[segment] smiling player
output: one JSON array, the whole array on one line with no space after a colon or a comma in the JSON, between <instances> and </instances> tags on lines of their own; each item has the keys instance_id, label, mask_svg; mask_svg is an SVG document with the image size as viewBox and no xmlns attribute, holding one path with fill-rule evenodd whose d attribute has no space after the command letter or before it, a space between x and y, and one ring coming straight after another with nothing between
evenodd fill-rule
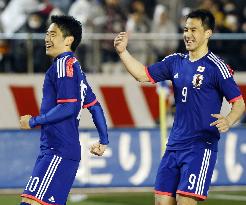
<instances>
[{"instance_id":1,"label":"smiling player","mask_svg":"<svg viewBox=\"0 0 246 205\"><path fill-rule=\"evenodd\" d=\"M166 151L161 161L156 178L155 187L155 205L196 205L198 200L206 200L217 156L217 147L220 136L219 132L226 132L241 116L246 108L240 91L233 78L229 68L222 60L208 49L208 43L209 39L212 35L215 25L214 17L209 11L203 10L197 10L192 12L187 16L183 34L184 41L188 54L175 53L166 57L161 61L147 67L132 57L127 50L128 36L126 32L121 32L115 39L114 44L115 48L127 70L135 79L141 82L150 82L154 83L166 80L171 80L173 84L176 109L175 119L173 125L168 141ZM225 117L219 114L224 96L232 105L231 112Z\"/></svg>"},{"instance_id":2,"label":"smiling player","mask_svg":"<svg viewBox=\"0 0 246 205\"><path fill-rule=\"evenodd\" d=\"M99 142L91 146L91 153L100 156L104 154L108 141L107 126L103 111L92 90L86 79L86 77L81 68L79 63L75 57L74 52L81 41L82 33L82 27L80 22L69 16L52 16L50 25L45 36L46 54L53 58L53 63L46 73L43 88L43 97L39 116L33 117L29 115L22 116L20 120L21 129L30 129L35 127L41 125L41 137L40 154L38 157L31 176L22 195L22 200L21 205L49 205L53 204L58 205L65 205L68 194L75 178L81 156L81 151L78 127L82 108L87 108L92 115L93 121L98 131L100 139Z\"/></svg>"}]
</instances>

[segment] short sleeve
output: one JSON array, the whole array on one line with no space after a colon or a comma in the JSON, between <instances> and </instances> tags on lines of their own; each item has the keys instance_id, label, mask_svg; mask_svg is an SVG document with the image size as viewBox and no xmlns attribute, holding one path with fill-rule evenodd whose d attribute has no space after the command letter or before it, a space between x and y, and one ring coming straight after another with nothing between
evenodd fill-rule
<instances>
[{"instance_id":1,"label":"short sleeve","mask_svg":"<svg viewBox=\"0 0 246 205\"><path fill-rule=\"evenodd\" d=\"M223 63L221 63L219 67L216 68L215 76L216 82L217 85L221 94L225 97L227 101L231 103L242 97L241 92L238 86L233 78L232 73L228 67L229 66Z\"/></svg>"},{"instance_id":2,"label":"short sleeve","mask_svg":"<svg viewBox=\"0 0 246 205\"><path fill-rule=\"evenodd\" d=\"M176 63L177 59L179 55L178 54L174 54L166 57L160 62L158 62L147 67L146 68L146 73L149 78L149 80L153 83L154 83L166 80L171 80L172 78L172 72L173 68Z\"/></svg>"}]
</instances>

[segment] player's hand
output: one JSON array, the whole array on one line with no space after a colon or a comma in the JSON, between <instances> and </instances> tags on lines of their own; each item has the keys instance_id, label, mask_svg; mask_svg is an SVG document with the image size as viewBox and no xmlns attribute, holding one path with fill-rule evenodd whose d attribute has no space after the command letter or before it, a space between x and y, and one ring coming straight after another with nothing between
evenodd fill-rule
<instances>
[{"instance_id":1,"label":"player's hand","mask_svg":"<svg viewBox=\"0 0 246 205\"><path fill-rule=\"evenodd\" d=\"M98 141L97 143L93 144L90 148L90 152L95 155L100 156L102 156L105 151L107 147L107 145L100 144Z\"/></svg>"},{"instance_id":2,"label":"player's hand","mask_svg":"<svg viewBox=\"0 0 246 205\"><path fill-rule=\"evenodd\" d=\"M212 117L217 118L217 120L211 123L210 126L216 126L221 133L226 132L229 130L231 124L229 120L225 117L219 114L211 114Z\"/></svg>"},{"instance_id":3,"label":"player's hand","mask_svg":"<svg viewBox=\"0 0 246 205\"><path fill-rule=\"evenodd\" d=\"M20 128L23 129L31 129L30 124L29 126L29 121L32 116L30 115L23 115L25 116L21 116L20 119Z\"/></svg>"},{"instance_id":4,"label":"player's hand","mask_svg":"<svg viewBox=\"0 0 246 205\"><path fill-rule=\"evenodd\" d=\"M128 43L128 36L127 32L121 32L115 37L114 42L114 46L118 54L119 54L125 51Z\"/></svg>"}]
</instances>

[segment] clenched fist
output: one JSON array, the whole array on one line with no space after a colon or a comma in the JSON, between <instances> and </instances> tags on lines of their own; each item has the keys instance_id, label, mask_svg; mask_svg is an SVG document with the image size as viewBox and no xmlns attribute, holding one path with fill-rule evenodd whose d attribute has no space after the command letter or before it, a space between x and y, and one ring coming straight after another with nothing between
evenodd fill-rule
<instances>
[{"instance_id":1,"label":"clenched fist","mask_svg":"<svg viewBox=\"0 0 246 205\"><path fill-rule=\"evenodd\" d=\"M100 156L102 156L104 152L106 149L107 145L100 144L98 141L97 143L93 144L90 148L90 152L95 155Z\"/></svg>"},{"instance_id":2,"label":"clenched fist","mask_svg":"<svg viewBox=\"0 0 246 205\"><path fill-rule=\"evenodd\" d=\"M116 37L114 40L114 46L118 54L119 54L125 51L128 43L128 34L125 32L120 32Z\"/></svg>"},{"instance_id":3,"label":"clenched fist","mask_svg":"<svg viewBox=\"0 0 246 205\"><path fill-rule=\"evenodd\" d=\"M31 129L30 124L29 126L29 121L32 116L30 115L23 115L25 116L21 116L20 119L20 128L23 129Z\"/></svg>"}]
</instances>

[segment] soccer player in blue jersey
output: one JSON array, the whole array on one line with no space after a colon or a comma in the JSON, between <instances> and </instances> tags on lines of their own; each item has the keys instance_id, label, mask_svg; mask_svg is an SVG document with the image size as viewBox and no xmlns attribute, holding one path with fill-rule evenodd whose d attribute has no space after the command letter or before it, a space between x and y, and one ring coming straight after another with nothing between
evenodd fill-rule
<instances>
[{"instance_id":1,"label":"soccer player in blue jersey","mask_svg":"<svg viewBox=\"0 0 246 205\"><path fill-rule=\"evenodd\" d=\"M82 33L82 27L79 21L70 16L52 16L50 25L45 36L46 54L53 58L53 62L45 75L43 87L43 97L39 116L33 117L29 115L22 116L20 120L21 129L30 129L41 125L41 137L40 154L38 157L31 176L22 195L22 200L21 205L54 205L65 205L69 192L74 181L81 157L81 151L78 128L82 108L87 108L90 112L99 134L99 142L92 145L90 149L91 153L99 156L103 155L107 145L109 143L108 138L106 122L103 111L92 90L86 79L85 73L82 70L79 63L74 55L74 52L81 41Z\"/></svg>"},{"instance_id":2,"label":"soccer player in blue jersey","mask_svg":"<svg viewBox=\"0 0 246 205\"><path fill-rule=\"evenodd\" d=\"M155 187L155 205L196 205L198 200L206 200L217 155L217 147L220 136L219 132L226 132L241 116L245 109L245 105L241 93L232 76L231 70L227 64L212 52L208 48L208 40L212 35L215 25L214 17L209 11L203 10L196 10L187 15L186 22L184 28L183 37L187 52L187 54L175 53L166 57L161 61L147 67L142 64L129 54L127 50L128 37L127 33L122 32L115 38L114 43L115 48L127 70L135 79L141 82L150 82L154 83L166 80L171 80L173 85L176 108L176 112L173 126L168 141L165 153L161 161L156 178ZM227 116L221 116L220 111L223 97L232 104L232 108L230 112Z\"/></svg>"}]
</instances>

